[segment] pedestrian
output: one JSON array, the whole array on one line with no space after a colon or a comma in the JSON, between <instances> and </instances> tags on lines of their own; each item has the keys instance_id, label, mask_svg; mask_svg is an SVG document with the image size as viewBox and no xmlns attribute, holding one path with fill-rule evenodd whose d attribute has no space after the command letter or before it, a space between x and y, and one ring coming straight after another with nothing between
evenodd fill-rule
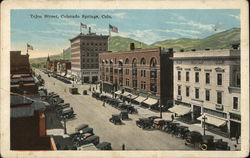
<instances>
[{"instance_id":1,"label":"pedestrian","mask_svg":"<svg viewBox=\"0 0 250 158\"><path fill-rule=\"evenodd\" d=\"M172 113L171 117L173 123L174 120L174 115Z\"/></svg>"},{"instance_id":2,"label":"pedestrian","mask_svg":"<svg viewBox=\"0 0 250 158\"><path fill-rule=\"evenodd\" d=\"M93 92L95 90L94 86L93 88Z\"/></svg>"},{"instance_id":3,"label":"pedestrian","mask_svg":"<svg viewBox=\"0 0 250 158\"><path fill-rule=\"evenodd\" d=\"M125 144L122 145L122 150L125 150Z\"/></svg>"},{"instance_id":4,"label":"pedestrian","mask_svg":"<svg viewBox=\"0 0 250 158\"><path fill-rule=\"evenodd\" d=\"M238 132L236 135L236 144L238 144L239 136Z\"/></svg>"},{"instance_id":5,"label":"pedestrian","mask_svg":"<svg viewBox=\"0 0 250 158\"><path fill-rule=\"evenodd\" d=\"M103 105L105 108L105 101L103 101Z\"/></svg>"}]
</instances>

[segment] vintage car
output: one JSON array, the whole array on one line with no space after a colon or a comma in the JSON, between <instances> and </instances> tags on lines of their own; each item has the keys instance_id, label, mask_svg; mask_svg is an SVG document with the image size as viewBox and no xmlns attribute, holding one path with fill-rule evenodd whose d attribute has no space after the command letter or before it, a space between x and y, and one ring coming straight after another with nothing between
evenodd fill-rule
<instances>
[{"instance_id":1,"label":"vintage car","mask_svg":"<svg viewBox=\"0 0 250 158\"><path fill-rule=\"evenodd\" d=\"M93 129L94 128L87 127L82 129L78 132L80 132L84 134L85 133L89 133L94 134Z\"/></svg>"},{"instance_id":2,"label":"vintage car","mask_svg":"<svg viewBox=\"0 0 250 158\"><path fill-rule=\"evenodd\" d=\"M90 127L86 124L81 124L75 128L75 130L76 132L88 127Z\"/></svg>"},{"instance_id":3,"label":"vintage car","mask_svg":"<svg viewBox=\"0 0 250 158\"><path fill-rule=\"evenodd\" d=\"M163 128L160 130L165 131L168 129L169 125L172 121L168 120L165 120L165 122Z\"/></svg>"},{"instance_id":4,"label":"vintage car","mask_svg":"<svg viewBox=\"0 0 250 158\"><path fill-rule=\"evenodd\" d=\"M68 108L66 108L62 109L61 116L62 120L64 117L65 119L69 119L75 117L74 111L72 107Z\"/></svg>"},{"instance_id":5,"label":"vintage car","mask_svg":"<svg viewBox=\"0 0 250 158\"><path fill-rule=\"evenodd\" d=\"M116 108L118 107L120 103L123 103L121 100L117 99L110 105Z\"/></svg>"},{"instance_id":6,"label":"vintage car","mask_svg":"<svg viewBox=\"0 0 250 158\"><path fill-rule=\"evenodd\" d=\"M121 126L122 122L120 118L120 115L112 115L112 118L109 119L109 121L115 124L116 126L116 124L120 124Z\"/></svg>"},{"instance_id":7,"label":"vintage car","mask_svg":"<svg viewBox=\"0 0 250 158\"><path fill-rule=\"evenodd\" d=\"M218 139L214 141L215 143L216 150L230 150L230 146L228 146L228 142L226 142L221 139Z\"/></svg>"},{"instance_id":8,"label":"vintage car","mask_svg":"<svg viewBox=\"0 0 250 158\"><path fill-rule=\"evenodd\" d=\"M56 112L59 113L63 110L61 109L69 108L70 106L70 104L68 103L60 103L56 105Z\"/></svg>"},{"instance_id":9,"label":"vintage car","mask_svg":"<svg viewBox=\"0 0 250 158\"><path fill-rule=\"evenodd\" d=\"M128 105L126 110L127 110L129 114L137 114L138 113L137 109L133 106L132 105Z\"/></svg>"},{"instance_id":10,"label":"vintage car","mask_svg":"<svg viewBox=\"0 0 250 158\"><path fill-rule=\"evenodd\" d=\"M149 120L155 121L153 120L161 117L157 116L151 116L147 118L151 119Z\"/></svg>"},{"instance_id":11,"label":"vintage car","mask_svg":"<svg viewBox=\"0 0 250 158\"><path fill-rule=\"evenodd\" d=\"M92 133L84 133L78 132L78 133L73 136L75 137L72 137L72 142L78 142L83 140L93 135Z\"/></svg>"},{"instance_id":12,"label":"vintage car","mask_svg":"<svg viewBox=\"0 0 250 158\"><path fill-rule=\"evenodd\" d=\"M165 120L164 119L156 118L158 119L154 119L153 123L153 127L156 129L162 129L165 124Z\"/></svg>"},{"instance_id":13,"label":"vintage car","mask_svg":"<svg viewBox=\"0 0 250 158\"><path fill-rule=\"evenodd\" d=\"M176 137L178 137L184 139L186 138L188 133L190 132L188 127L186 126L177 126L176 129L176 134L175 132Z\"/></svg>"},{"instance_id":14,"label":"vintage car","mask_svg":"<svg viewBox=\"0 0 250 158\"><path fill-rule=\"evenodd\" d=\"M199 148L202 150L215 150L214 136L210 135L204 135L203 137L202 135L201 143L200 141Z\"/></svg>"},{"instance_id":15,"label":"vintage car","mask_svg":"<svg viewBox=\"0 0 250 158\"><path fill-rule=\"evenodd\" d=\"M76 146L79 146L92 143L95 145L99 144L99 140L100 140L99 136L93 135L91 136L90 136L84 139L82 139L76 142L75 143Z\"/></svg>"},{"instance_id":16,"label":"vintage car","mask_svg":"<svg viewBox=\"0 0 250 158\"><path fill-rule=\"evenodd\" d=\"M100 150L112 150L111 143L107 142L103 142L97 145L96 146L97 149Z\"/></svg>"},{"instance_id":17,"label":"vintage car","mask_svg":"<svg viewBox=\"0 0 250 158\"><path fill-rule=\"evenodd\" d=\"M87 95L87 93L88 95L87 90L83 90L83 95Z\"/></svg>"},{"instance_id":18,"label":"vintage car","mask_svg":"<svg viewBox=\"0 0 250 158\"><path fill-rule=\"evenodd\" d=\"M176 132L176 127L179 126L179 123L173 122L169 122L169 125L168 125L166 130L164 130L168 133L170 133L175 134Z\"/></svg>"},{"instance_id":19,"label":"vintage car","mask_svg":"<svg viewBox=\"0 0 250 158\"><path fill-rule=\"evenodd\" d=\"M120 116L121 119L124 120L128 120L129 119L128 112L126 111L121 111Z\"/></svg>"},{"instance_id":20,"label":"vintage car","mask_svg":"<svg viewBox=\"0 0 250 158\"><path fill-rule=\"evenodd\" d=\"M188 133L187 134L187 135L185 139L185 145L190 145L190 144L194 145L194 147L199 144L202 140L202 134L200 132L196 131L192 131Z\"/></svg>"},{"instance_id":21,"label":"vintage car","mask_svg":"<svg viewBox=\"0 0 250 158\"><path fill-rule=\"evenodd\" d=\"M100 96L100 100L103 101L105 101L108 97L106 95L102 94Z\"/></svg>"},{"instance_id":22,"label":"vintage car","mask_svg":"<svg viewBox=\"0 0 250 158\"><path fill-rule=\"evenodd\" d=\"M140 128L145 129L150 129L153 125L153 121L151 119L147 118L138 118L140 119L136 121L136 125Z\"/></svg>"},{"instance_id":23,"label":"vintage car","mask_svg":"<svg viewBox=\"0 0 250 158\"><path fill-rule=\"evenodd\" d=\"M128 105L124 103L119 103L117 107L119 110L126 110L129 105Z\"/></svg>"}]
</instances>

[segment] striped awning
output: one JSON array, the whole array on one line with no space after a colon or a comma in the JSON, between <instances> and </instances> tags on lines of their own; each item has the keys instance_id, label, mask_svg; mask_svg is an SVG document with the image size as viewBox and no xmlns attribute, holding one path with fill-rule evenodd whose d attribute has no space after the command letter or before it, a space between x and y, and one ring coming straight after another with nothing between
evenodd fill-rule
<instances>
[{"instance_id":1,"label":"striped awning","mask_svg":"<svg viewBox=\"0 0 250 158\"><path fill-rule=\"evenodd\" d=\"M148 98L141 103L144 103L151 106L152 105L154 105L158 103L158 100L156 99L150 98Z\"/></svg>"},{"instance_id":2,"label":"striped awning","mask_svg":"<svg viewBox=\"0 0 250 158\"><path fill-rule=\"evenodd\" d=\"M223 120L214 116L206 114L204 114L199 117L197 119L203 122L204 121L203 117L205 116L206 119L205 120L206 123L214 125L218 127L223 126L227 123L226 120Z\"/></svg>"},{"instance_id":3,"label":"striped awning","mask_svg":"<svg viewBox=\"0 0 250 158\"><path fill-rule=\"evenodd\" d=\"M147 98L140 96L138 96L138 97L134 99L136 101L140 103L147 99Z\"/></svg>"}]
</instances>

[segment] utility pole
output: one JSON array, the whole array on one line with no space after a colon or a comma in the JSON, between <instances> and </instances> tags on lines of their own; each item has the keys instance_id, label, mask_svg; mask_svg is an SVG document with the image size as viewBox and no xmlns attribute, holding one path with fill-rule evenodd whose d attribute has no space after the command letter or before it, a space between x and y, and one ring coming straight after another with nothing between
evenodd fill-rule
<instances>
[{"instance_id":1,"label":"utility pole","mask_svg":"<svg viewBox=\"0 0 250 158\"><path fill-rule=\"evenodd\" d=\"M206 131L205 127L205 123L207 118L205 115L201 118L203 119L203 123L204 133L203 135L205 135L205 129Z\"/></svg>"}]
</instances>

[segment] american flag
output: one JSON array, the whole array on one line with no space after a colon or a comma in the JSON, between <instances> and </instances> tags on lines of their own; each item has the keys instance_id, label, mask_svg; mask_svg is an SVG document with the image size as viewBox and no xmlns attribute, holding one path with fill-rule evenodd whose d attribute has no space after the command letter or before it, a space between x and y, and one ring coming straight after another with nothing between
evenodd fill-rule
<instances>
[{"instance_id":1,"label":"american flag","mask_svg":"<svg viewBox=\"0 0 250 158\"><path fill-rule=\"evenodd\" d=\"M87 25L82 23L81 24L81 28L83 28L87 29Z\"/></svg>"},{"instance_id":2,"label":"american flag","mask_svg":"<svg viewBox=\"0 0 250 158\"><path fill-rule=\"evenodd\" d=\"M33 46L31 46L31 45L27 43L27 50L33 50Z\"/></svg>"},{"instance_id":3,"label":"american flag","mask_svg":"<svg viewBox=\"0 0 250 158\"><path fill-rule=\"evenodd\" d=\"M118 28L109 24L109 29L113 32L118 33Z\"/></svg>"}]
</instances>

